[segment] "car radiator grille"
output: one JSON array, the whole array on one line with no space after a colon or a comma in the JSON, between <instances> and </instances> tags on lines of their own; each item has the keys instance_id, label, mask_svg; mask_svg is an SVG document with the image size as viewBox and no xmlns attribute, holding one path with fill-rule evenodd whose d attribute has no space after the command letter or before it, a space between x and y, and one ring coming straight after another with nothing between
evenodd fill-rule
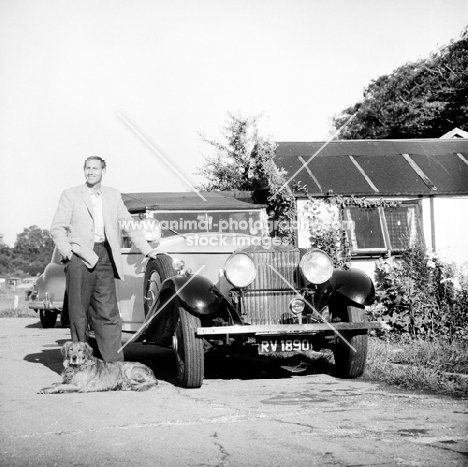
<instances>
[{"instance_id":1,"label":"car radiator grille","mask_svg":"<svg viewBox=\"0 0 468 467\"><path fill-rule=\"evenodd\" d=\"M278 324L286 314L290 313L289 303L297 295L291 288L291 284L295 289L298 285L299 265L299 249L283 249L281 250L258 250L249 253L257 268L257 274L256 278L243 294L242 300L243 320L249 324Z\"/></svg>"}]
</instances>

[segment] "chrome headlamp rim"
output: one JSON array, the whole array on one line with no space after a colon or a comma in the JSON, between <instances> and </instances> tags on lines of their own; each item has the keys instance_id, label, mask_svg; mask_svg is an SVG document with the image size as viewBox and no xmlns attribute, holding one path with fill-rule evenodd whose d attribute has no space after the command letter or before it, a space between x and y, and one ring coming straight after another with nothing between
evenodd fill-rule
<instances>
[{"instance_id":1,"label":"chrome headlamp rim","mask_svg":"<svg viewBox=\"0 0 468 467\"><path fill-rule=\"evenodd\" d=\"M332 260L328 254L324 251L318 248L311 248L303 255L300 261L299 265L301 273L306 280L311 283L319 285L324 283L329 280L333 273L334 266ZM315 254L320 254L327 260L326 271L324 270L320 278L315 277L311 277L306 270L306 263L312 255L317 255Z\"/></svg>"},{"instance_id":2,"label":"chrome headlamp rim","mask_svg":"<svg viewBox=\"0 0 468 467\"><path fill-rule=\"evenodd\" d=\"M289 305L291 312L297 315L303 312L305 308L305 302L303 298L301 297L296 297L291 300Z\"/></svg>"},{"instance_id":3,"label":"chrome headlamp rim","mask_svg":"<svg viewBox=\"0 0 468 467\"><path fill-rule=\"evenodd\" d=\"M224 275L229 283L234 287L239 288L246 288L255 280L257 273L255 265L250 255L246 252L234 252L229 256L225 262L223 269ZM229 264L236 258L241 258L239 257L244 257L250 262L249 265L251 265L250 276L247 276L248 280L242 282L237 279L239 278L234 278L231 272L228 268Z\"/></svg>"}]
</instances>

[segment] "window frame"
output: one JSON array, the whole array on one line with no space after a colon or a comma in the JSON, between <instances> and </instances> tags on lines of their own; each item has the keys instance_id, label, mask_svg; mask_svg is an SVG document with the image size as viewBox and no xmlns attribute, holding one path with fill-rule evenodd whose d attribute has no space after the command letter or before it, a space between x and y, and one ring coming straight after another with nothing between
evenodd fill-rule
<instances>
[{"instance_id":1,"label":"window frame","mask_svg":"<svg viewBox=\"0 0 468 467\"><path fill-rule=\"evenodd\" d=\"M382 236L384 247L368 247L364 248L354 247L353 244L357 244L357 239L350 239L349 236L355 232L353 227L349 227L349 221L354 222L351 214L350 209L359 209L366 210L357 206L352 206L341 208L341 215L345 228L346 237L348 241L351 255L355 258L363 257L368 258L381 256L382 253L391 252L393 256L398 256L406 248L402 247L393 247L390 235L388 221L386 214L391 211L405 206L414 208L414 230L415 241L425 245L424 233L422 221L422 202L419 200L405 200L401 202L400 206L393 208L385 208L381 206L373 209L378 213L380 224L380 232Z\"/></svg>"}]
</instances>

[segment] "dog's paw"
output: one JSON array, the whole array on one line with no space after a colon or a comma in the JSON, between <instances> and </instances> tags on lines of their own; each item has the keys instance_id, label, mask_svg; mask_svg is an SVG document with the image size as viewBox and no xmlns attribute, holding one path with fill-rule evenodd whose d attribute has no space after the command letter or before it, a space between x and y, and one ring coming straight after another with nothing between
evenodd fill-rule
<instances>
[{"instance_id":1,"label":"dog's paw","mask_svg":"<svg viewBox=\"0 0 468 467\"><path fill-rule=\"evenodd\" d=\"M38 391L37 390L37 394L48 394L50 393L52 388L46 387L47 388L43 388Z\"/></svg>"}]
</instances>

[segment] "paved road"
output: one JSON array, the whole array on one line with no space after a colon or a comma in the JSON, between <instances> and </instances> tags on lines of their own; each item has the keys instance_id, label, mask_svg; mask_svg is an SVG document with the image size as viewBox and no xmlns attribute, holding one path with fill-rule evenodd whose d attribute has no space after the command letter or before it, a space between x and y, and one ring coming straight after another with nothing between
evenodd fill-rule
<instances>
[{"instance_id":1,"label":"paved road","mask_svg":"<svg viewBox=\"0 0 468 467\"><path fill-rule=\"evenodd\" d=\"M61 369L60 346L68 339L69 330L58 328L43 330L35 319L6 318L0 320L1 356L0 360L1 444L1 466L210 466L464 466L468 465L468 408L463 400L385 388L363 380L343 381L326 374L296 374L285 372L273 363L236 357L209 360L204 387L196 390L187 390L175 386L175 365L171 353L136 344L128 346L127 359L144 361L153 368L160 382L159 388L142 393L127 392L51 395L37 395L37 390L58 380Z\"/></svg>"}]
</instances>

